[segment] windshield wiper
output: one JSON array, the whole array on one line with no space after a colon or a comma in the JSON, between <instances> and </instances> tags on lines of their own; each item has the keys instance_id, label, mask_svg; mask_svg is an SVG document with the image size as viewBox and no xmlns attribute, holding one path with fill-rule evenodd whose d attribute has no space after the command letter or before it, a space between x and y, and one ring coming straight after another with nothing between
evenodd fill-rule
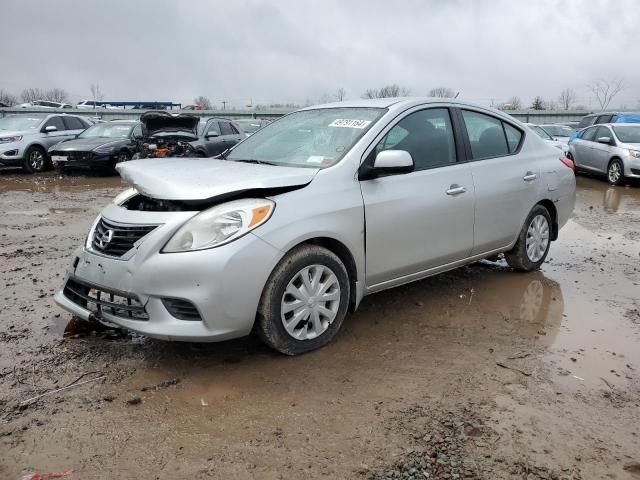
<instances>
[{"instance_id":1,"label":"windshield wiper","mask_svg":"<svg viewBox=\"0 0 640 480\"><path fill-rule=\"evenodd\" d=\"M252 159L240 159L236 160L229 160L232 161L244 163L249 163L260 164L276 166L277 165L276 163L262 160Z\"/></svg>"}]
</instances>

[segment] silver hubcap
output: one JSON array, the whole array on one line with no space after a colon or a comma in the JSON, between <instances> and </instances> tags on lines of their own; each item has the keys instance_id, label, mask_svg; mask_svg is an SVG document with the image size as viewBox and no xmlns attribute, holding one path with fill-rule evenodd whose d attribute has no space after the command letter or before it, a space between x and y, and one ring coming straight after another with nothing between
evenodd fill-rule
<instances>
[{"instance_id":1,"label":"silver hubcap","mask_svg":"<svg viewBox=\"0 0 640 480\"><path fill-rule=\"evenodd\" d=\"M546 218L542 215L536 215L531 221L527 230L526 243L526 249L529 260L535 263L541 259L546 251L549 241L549 225Z\"/></svg>"},{"instance_id":2,"label":"silver hubcap","mask_svg":"<svg viewBox=\"0 0 640 480\"><path fill-rule=\"evenodd\" d=\"M312 265L304 268L297 273L288 284L281 301L281 319L287 333L294 338L300 340L308 340L316 338L324 333L335 319L340 305L340 287L338 279L331 269L323 265Z\"/></svg>"},{"instance_id":3,"label":"silver hubcap","mask_svg":"<svg viewBox=\"0 0 640 480\"><path fill-rule=\"evenodd\" d=\"M44 158L43 154L39 151L35 150L31 152L29 159L31 167L35 170L40 170L43 168L44 164Z\"/></svg>"},{"instance_id":4,"label":"silver hubcap","mask_svg":"<svg viewBox=\"0 0 640 480\"><path fill-rule=\"evenodd\" d=\"M520 318L529 322L534 322L537 318L542 306L544 291L543 283L538 280L533 280L527 287L526 291L524 292L522 302L520 308Z\"/></svg>"},{"instance_id":5,"label":"silver hubcap","mask_svg":"<svg viewBox=\"0 0 640 480\"><path fill-rule=\"evenodd\" d=\"M618 182L621 176L621 171L620 164L617 162L613 162L610 166L609 168L608 175L610 182L614 183Z\"/></svg>"}]
</instances>

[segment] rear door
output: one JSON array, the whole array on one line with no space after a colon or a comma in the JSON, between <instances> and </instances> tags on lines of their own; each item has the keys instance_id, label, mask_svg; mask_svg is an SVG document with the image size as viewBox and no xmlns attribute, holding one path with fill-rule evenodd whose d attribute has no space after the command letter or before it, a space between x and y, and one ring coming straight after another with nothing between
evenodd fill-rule
<instances>
[{"instance_id":1,"label":"rear door","mask_svg":"<svg viewBox=\"0 0 640 480\"><path fill-rule=\"evenodd\" d=\"M63 118L66 128L66 132L68 133L68 137L70 138L74 137L82 132L86 127L84 123L80 118L73 116L64 116Z\"/></svg>"},{"instance_id":2,"label":"rear door","mask_svg":"<svg viewBox=\"0 0 640 480\"><path fill-rule=\"evenodd\" d=\"M542 180L536 152L524 154L520 152L525 133L520 127L486 113L468 109L460 109L458 117L465 129L467 154L476 192L476 199L473 256L508 246L516 237L527 215L537 200L538 185Z\"/></svg>"},{"instance_id":3,"label":"rear door","mask_svg":"<svg viewBox=\"0 0 640 480\"><path fill-rule=\"evenodd\" d=\"M241 136L239 131L231 122L222 120L219 122L222 136L224 140L225 144L225 149L233 146L241 140Z\"/></svg>"},{"instance_id":4,"label":"rear door","mask_svg":"<svg viewBox=\"0 0 640 480\"><path fill-rule=\"evenodd\" d=\"M415 163L415 171L405 174L389 175L360 182L365 207L366 229L366 284L368 288L379 289L419 277L426 271L466 258L471 252L473 237L474 191L469 165L457 161L460 152L454 139L453 123L448 108L436 107L424 109L414 109L404 114L387 127L364 161L371 166L377 153L383 150L404 150L410 153Z\"/></svg>"}]
</instances>

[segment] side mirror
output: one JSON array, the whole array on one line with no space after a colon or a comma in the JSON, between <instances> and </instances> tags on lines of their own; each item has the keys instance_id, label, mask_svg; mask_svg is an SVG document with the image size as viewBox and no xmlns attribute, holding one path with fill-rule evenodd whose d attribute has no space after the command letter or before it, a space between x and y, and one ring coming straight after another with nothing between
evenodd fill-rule
<instances>
[{"instance_id":1,"label":"side mirror","mask_svg":"<svg viewBox=\"0 0 640 480\"><path fill-rule=\"evenodd\" d=\"M217 137L219 136L219 133L214 131L209 131L211 132L207 132L206 137L206 138Z\"/></svg>"},{"instance_id":2,"label":"side mirror","mask_svg":"<svg viewBox=\"0 0 640 480\"><path fill-rule=\"evenodd\" d=\"M606 136L597 138L597 143L607 144L607 145L611 143L611 139L609 136Z\"/></svg>"},{"instance_id":3,"label":"side mirror","mask_svg":"<svg viewBox=\"0 0 640 480\"><path fill-rule=\"evenodd\" d=\"M47 133L54 132L52 131L57 131L57 127L52 125L51 125L44 127L44 132Z\"/></svg>"},{"instance_id":4,"label":"side mirror","mask_svg":"<svg viewBox=\"0 0 640 480\"><path fill-rule=\"evenodd\" d=\"M398 174L409 173L415 170L415 165L410 153L403 150L384 150L378 153L374 161L373 166L363 165L360 171L359 180L365 180L372 179L381 176L393 174Z\"/></svg>"}]
</instances>

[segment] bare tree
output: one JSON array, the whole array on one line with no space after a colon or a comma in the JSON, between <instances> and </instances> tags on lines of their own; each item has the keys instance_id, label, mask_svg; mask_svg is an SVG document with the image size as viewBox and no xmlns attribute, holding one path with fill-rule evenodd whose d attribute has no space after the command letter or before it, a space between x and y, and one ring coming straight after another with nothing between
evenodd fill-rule
<instances>
[{"instance_id":1,"label":"bare tree","mask_svg":"<svg viewBox=\"0 0 640 480\"><path fill-rule=\"evenodd\" d=\"M336 91L335 98L336 98L338 102L342 102L345 98L346 94L346 90L345 89L341 87Z\"/></svg>"},{"instance_id":2,"label":"bare tree","mask_svg":"<svg viewBox=\"0 0 640 480\"><path fill-rule=\"evenodd\" d=\"M319 97L318 103L322 104L329 103L332 101L332 97L329 93L325 92Z\"/></svg>"},{"instance_id":3,"label":"bare tree","mask_svg":"<svg viewBox=\"0 0 640 480\"><path fill-rule=\"evenodd\" d=\"M598 79L588 86L589 90L594 94L599 104L601 110L605 110L617 94L625 88L623 80L614 78L612 79Z\"/></svg>"},{"instance_id":4,"label":"bare tree","mask_svg":"<svg viewBox=\"0 0 640 480\"><path fill-rule=\"evenodd\" d=\"M67 92L63 89L59 88L53 88L44 92L44 99L49 101L60 102L60 103L67 102L69 97Z\"/></svg>"},{"instance_id":5,"label":"bare tree","mask_svg":"<svg viewBox=\"0 0 640 480\"><path fill-rule=\"evenodd\" d=\"M209 98L204 96L198 96L194 98L193 102L198 105L202 106L204 110L212 110L213 108L211 102Z\"/></svg>"},{"instance_id":6,"label":"bare tree","mask_svg":"<svg viewBox=\"0 0 640 480\"><path fill-rule=\"evenodd\" d=\"M367 89L361 98L386 98L403 96L407 96L410 94L410 90L407 88L398 86L397 84L391 84L383 87L379 89Z\"/></svg>"},{"instance_id":7,"label":"bare tree","mask_svg":"<svg viewBox=\"0 0 640 480\"><path fill-rule=\"evenodd\" d=\"M90 89L92 96L92 98L94 102L100 102L100 101L104 100L104 96L100 88L99 84L92 84L90 85Z\"/></svg>"},{"instance_id":8,"label":"bare tree","mask_svg":"<svg viewBox=\"0 0 640 480\"><path fill-rule=\"evenodd\" d=\"M522 102L519 96L513 96L510 98L505 102L499 106L499 109L504 110L520 110L522 107Z\"/></svg>"},{"instance_id":9,"label":"bare tree","mask_svg":"<svg viewBox=\"0 0 640 480\"><path fill-rule=\"evenodd\" d=\"M558 104L553 100L548 100L550 101L545 101L544 104L546 110L558 110Z\"/></svg>"},{"instance_id":10,"label":"bare tree","mask_svg":"<svg viewBox=\"0 0 640 480\"><path fill-rule=\"evenodd\" d=\"M2 90L0 90L0 102L9 106L13 106L17 104L17 100L16 96L6 91Z\"/></svg>"},{"instance_id":11,"label":"bare tree","mask_svg":"<svg viewBox=\"0 0 640 480\"><path fill-rule=\"evenodd\" d=\"M44 99L45 96L45 92L38 88L25 88L21 94L21 98L23 102L32 102L38 100Z\"/></svg>"},{"instance_id":12,"label":"bare tree","mask_svg":"<svg viewBox=\"0 0 640 480\"><path fill-rule=\"evenodd\" d=\"M567 87L567 88L563 89L560 94L558 98L559 103L561 108L565 110L569 110L572 107L576 100L576 95L575 91L571 88Z\"/></svg>"},{"instance_id":13,"label":"bare tree","mask_svg":"<svg viewBox=\"0 0 640 480\"><path fill-rule=\"evenodd\" d=\"M545 103L541 96L536 96L533 101L531 107L534 110L545 110Z\"/></svg>"},{"instance_id":14,"label":"bare tree","mask_svg":"<svg viewBox=\"0 0 640 480\"><path fill-rule=\"evenodd\" d=\"M454 89L452 89L448 87L435 87L430 90L428 94L429 97L448 98L453 98L455 94L453 90Z\"/></svg>"}]
</instances>

